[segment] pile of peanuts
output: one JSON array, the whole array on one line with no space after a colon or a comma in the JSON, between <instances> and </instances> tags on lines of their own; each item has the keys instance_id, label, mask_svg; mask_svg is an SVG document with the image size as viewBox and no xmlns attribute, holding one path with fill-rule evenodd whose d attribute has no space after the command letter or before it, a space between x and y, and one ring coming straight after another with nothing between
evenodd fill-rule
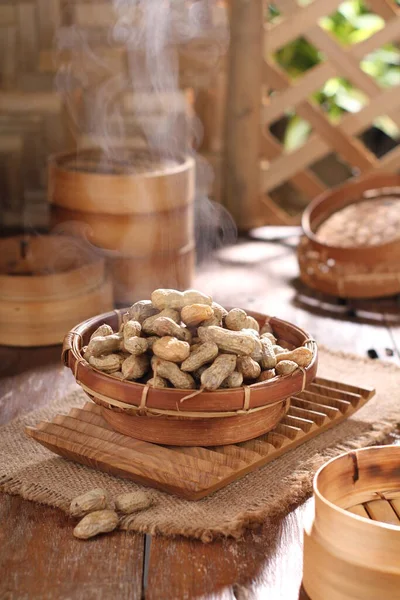
<instances>
[{"instance_id":1,"label":"pile of peanuts","mask_svg":"<svg viewBox=\"0 0 400 600\"><path fill-rule=\"evenodd\" d=\"M261 329L257 321L240 308L226 310L209 296L195 290L179 291L168 289L158 289L153 292L150 300L139 301L132 305L124 316L120 330L116 334L108 324L101 325L92 335L88 344L83 350L83 357L92 367L122 380L132 380L158 388L201 389L210 391L222 388L233 388L265 381L278 376L289 375L300 367L306 367L312 362L313 352L305 346L290 350L279 345L270 325L267 321Z\"/></svg>"}]
</instances>

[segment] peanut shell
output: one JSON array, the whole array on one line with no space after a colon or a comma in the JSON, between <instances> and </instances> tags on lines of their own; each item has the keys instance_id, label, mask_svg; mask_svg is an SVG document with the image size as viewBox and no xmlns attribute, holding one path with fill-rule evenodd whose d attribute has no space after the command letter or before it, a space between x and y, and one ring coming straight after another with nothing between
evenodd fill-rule
<instances>
[{"instance_id":1,"label":"peanut shell","mask_svg":"<svg viewBox=\"0 0 400 600\"><path fill-rule=\"evenodd\" d=\"M235 371L230 375L222 382L221 387L222 388L236 388L242 386L243 382L243 374L237 371Z\"/></svg>"},{"instance_id":2,"label":"peanut shell","mask_svg":"<svg viewBox=\"0 0 400 600\"><path fill-rule=\"evenodd\" d=\"M239 331L246 327L247 315L245 311L239 308L235 308L230 310L225 317L224 322L226 327L230 330L235 331Z\"/></svg>"},{"instance_id":3,"label":"peanut shell","mask_svg":"<svg viewBox=\"0 0 400 600\"><path fill-rule=\"evenodd\" d=\"M91 340L95 337L105 337L113 334L114 332L110 325L106 324L102 324L97 328L91 336L90 339Z\"/></svg>"},{"instance_id":4,"label":"peanut shell","mask_svg":"<svg viewBox=\"0 0 400 600\"><path fill-rule=\"evenodd\" d=\"M145 354L137 356L132 355L125 359L123 363L121 368L124 378L130 380L139 379L145 375L149 368L150 364L150 358Z\"/></svg>"},{"instance_id":5,"label":"peanut shell","mask_svg":"<svg viewBox=\"0 0 400 600\"><path fill-rule=\"evenodd\" d=\"M119 518L116 512L112 510L97 510L99 511L92 512L83 517L83 518L76 526L73 532L74 536L80 539L88 539L102 533L112 532L117 526L119 522Z\"/></svg>"},{"instance_id":6,"label":"peanut shell","mask_svg":"<svg viewBox=\"0 0 400 600\"><path fill-rule=\"evenodd\" d=\"M218 355L218 346L213 342L205 342L191 347L191 351L189 357L182 363L181 368L182 371L190 372L197 371L200 367L209 362L213 361Z\"/></svg>"},{"instance_id":7,"label":"peanut shell","mask_svg":"<svg viewBox=\"0 0 400 600\"><path fill-rule=\"evenodd\" d=\"M283 360L276 364L275 370L277 375L287 375L293 373L298 367L298 366L295 362L288 360Z\"/></svg>"},{"instance_id":8,"label":"peanut shell","mask_svg":"<svg viewBox=\"0 0 400 600\"><path fill-rule=\"evenodd\" d=\"M128 310L124 319L137 321L141 324L150 317L155 315L159 313L158 309L153 306L150 300L141 300L132 305Z\"/></svg>"},{"instance_id":9,"label":"peanut shell","mask_svg":"<svg viewBox=\"0 0 400 600\"><path fill-rule=\"evenodd\" d=\"M237 362L237 367L236 365L237 370L242 374L244 379L247 380L255 379L259 376L261 372L261 368L259 364L249 356L244 356L242 357L238 357Z\"/></svg>"},{"instance_id":10,"label":"peanut shell","mask_svg":"<svg viewBox=\"0 0 400 600\"><path fill-rule=\"evenodd\" d=\"M202 341L206 342L208 341L216 343L221 351L239 355L251 355L256 346L256 341L253 336L243 332L227 330L216 326L212 326L208 327L198 327L198 335Z\"/></svg>"},{"instance_id":11,"label":"peanut shell","mask_svg":"<svg viewBox=\"0 0 400 600\"><path fill-rule=\"evenodd\" d=\"M211 306L203 304L191 304L183 307L181 313L181 320L189 327L193 327L199 325L201 322L211 318L215 315Z\"/></svg>"},{"instance_id":12,"label":"peanut shell","mask_svg":"<svg viewBox=\"0 0 400 600\"><path fill-rule=\"evenodd\" d=\"M230 375L232 374L236 366L236 357L232 354L221 354L214 360L213 364L204 371L201 376L201 384L204 389L209 390L215 390L219 388L224 380Z\"/></svg>"},{"instance_id":13,"label":"peanut shell","mask_svg":"<svg viewBox=\"0 0 400 600\"><path fill-rule=\"evenodd\" d=\"M180 363L186 360L190 354L190 347L187 342L181 341L174 337L168 336L164 336L155 342L152 348L154 355L155 355L162 359L176 363Z\"/></svg>"},{"instance_id":14,"label":"peanut shell","mask_svg":"<svg viewBox=\"0 0 400 600\"><path fill-rule=\"evenodd\" d=\"M115 504L116 510L124 514L130 514L146 509L152 505L152 500L150 496L144 492L140 491L135 491L121 494L115 498Z\"/></svg>"},{"instance_id":15,"label":"peanut shell","mask_svg":"<svg viewBox=\"0 0 400 600\"><path fill-rule=\"evenodd\" d=\"M151 362L154 373L154 376L160 376L168 380L175 388L182 389L195 389L195 382L192 376L182 371L174 362L166 361L154 356Z\"/></svg>"},{"instance_id":16,"label":"peanut shell","mask_svg":"<svg viewBox=\"0 0 400 600\"><path fill-rule=\"evenodd\" d=\"M124 350L133 355L138 356L145 353L148 349L149 345L148 344L148 339L135 336L129 338L125 338L122 345Z\"/></svg>"},{"instance_id":17,"label":"peanut shell","mask_svg":"<svg viewBox=\"0 0 400 600\"><path fill-rule=\"evenodd\" d=\"M169 336L174 337L182 341L190 342L192 337L190 332L187 328L181 327L177 324L171 319L167 317L158 317L153 323L152 327L155 334L159 336Z\"/></svg>"},{"instance_id":18,"label":"peanut shell","mask_svg":"<svg viewBox=\"0 0 400 600\"><path fill-rule=\"evenodd\" d=\"M160 317L166 317L173 320L174 322L178 324L180 320L180 316L178 311L171 309L166 309L146 319L142 324L142 330L146 333L150 335L155 335L155 331L153 329L153 322Z\"/></svg>"},{"instance_id":19,"label":"peanut shell","mask_svg":"<svg viewBox=\"0 0 400 600\"><path fill-rule=\"evenodd\" d=\"M305 347L300 347L290 351L284 352L280 354L277 354L276 359L277 363L284 361L292 361L302 368L307 367L311 362L313 358L313 352Z\"/></svg>"},{"instance_id":20,"label":"peanut shell","mask_svg":"<svg viewBox=\"0 0 400 600\"><path fill-rule=\"evenodd\" d=\"M73 499L71 502L69 511L71 516L76 517L82 517L91 512L99 510L106 509L108 505L108 494L103 488L95 488Z\"/></svg>"},{"instance_id":21,"label":"peanut shell","mask_svg":"<svg viewBox=\"0 0 400 600\"><path fill-rule=\"evenodd\" d=\"M112 373L120 370L121 366L121 356L117 354L108 354L110 355L96 357L91 355L89 358L89 364L95 368L103 372Z\"/></svg>"}]
</instances>

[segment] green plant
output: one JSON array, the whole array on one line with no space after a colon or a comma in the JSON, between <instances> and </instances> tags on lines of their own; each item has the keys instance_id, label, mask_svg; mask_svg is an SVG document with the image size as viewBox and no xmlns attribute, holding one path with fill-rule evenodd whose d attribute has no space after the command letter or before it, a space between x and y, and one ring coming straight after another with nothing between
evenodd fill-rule
<instances>
[{"instance_id":1,"label":"green plant","mask_svg":"<svg viewBox=\"0 0 400 600\"><path fill-rule=\"evenodd\" d=\"M320 20L320 26L326 30L344 46L349 46L368 38L384 26L384 21L380 16L370 12L362 0L349 0L342 3L335 13ZM312 95L311 99L323 108L332 122L337 123L345 112L357 113L367 102L365 95L344 78L336 77L326 81L323 87ZM361 68L378 82L383 87L400 85L400 50L395 44L388 44L367 55L360 63ZM323 54L305 39L301 37L278 50L275 55L276 62L294 79L324 60ZM293 112L292 112L287 114L287 124L283 139L284 147L290 151L302 145L311 133L311 125ZM398 137L400 131L389 117L381 116L375 120L374 125L392 138ZM279 19L279 12L274 5L269 5L269 20ZM395 1L400 6L400 0ZM304 0L303 5L309 1Z\"/></svg>"}]
</instances>

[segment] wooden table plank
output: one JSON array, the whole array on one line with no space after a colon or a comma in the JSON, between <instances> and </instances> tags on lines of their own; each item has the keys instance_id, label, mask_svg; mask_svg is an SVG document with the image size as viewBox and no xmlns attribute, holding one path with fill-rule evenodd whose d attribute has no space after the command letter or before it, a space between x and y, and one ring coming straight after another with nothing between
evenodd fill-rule
<instances>
[{"instance_id":1,"label":"wooden table plank","mask_svg":"<svg viewBox=\"0 0 400 600\"><path fill-rule=\"evenodd\" d=\"M142 591L143 551L143 536L124 532L117 532L87 541L76 540L72 534L74 522L66 517L61 511L2 494L0 498L0 520L2 524L0 532L0 597L33 600L58 600L63 599L86 600L107 600L111 598L140 600Z\"/></svg>"},{"instance_id":2,"label":"wooden table plank","mask_svg":"<svg viewBox=\"0 0 400 600\"><path fill-rule=\"evenodd\" d=\"M248 531L240 541L225 540L207 544L191 540L170 540L163 538L152 538L148 580L148 600L157 600L162 597L167 600L202 597L223 599L222 592L231 584L234 595L238 600L245 599L291 600L297 598L302 576L302 543L304 518L308 517L313 504L309 502L290 513L282 522L270 523L256 531Z\"/></svg>"}]
</instances>

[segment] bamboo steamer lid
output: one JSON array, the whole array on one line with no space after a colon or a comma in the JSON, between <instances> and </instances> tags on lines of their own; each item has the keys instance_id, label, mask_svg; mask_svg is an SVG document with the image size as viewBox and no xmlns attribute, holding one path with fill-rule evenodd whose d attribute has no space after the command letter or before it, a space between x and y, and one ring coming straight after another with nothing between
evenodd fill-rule
<instances>
[{"instance_id":1,"label":"bamboo steamer lid","mask_svg":"<svg viewBox=\"0 0 400 600\"><path fill-rule=\"evenodd\" d=\"M378 598L393 600L400 598L400 446L382 446L353 451L331 460L317 472L314 481L315 515L313 523L306 528L305 535L303 585L312 600L374 600Z\"/></svg>"},{"instance_id":2,"label":"bamboo steamer lid","mask_svg":"<svg viewBox=\"0 0 400 600\"><path fill-rule=\"evenodd\" d=\"M75 239L64 236L17 236L0 240L0 344L15 346L43 346L61 343L65 334L77 320L85 319L99 311L112 309L113 304L112 283L106 276L105 261L91 252Z\"/></svg>"}]
</instances>

